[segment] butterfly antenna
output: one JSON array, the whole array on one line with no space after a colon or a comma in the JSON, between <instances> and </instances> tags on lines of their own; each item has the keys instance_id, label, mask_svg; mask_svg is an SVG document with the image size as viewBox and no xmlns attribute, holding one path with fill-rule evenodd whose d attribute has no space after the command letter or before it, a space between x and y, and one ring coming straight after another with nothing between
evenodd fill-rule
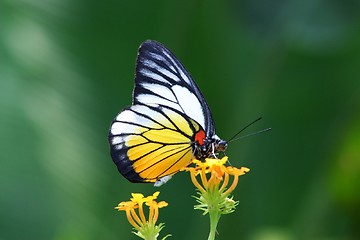
<instances>
[{"instance_id":1,"label":"butterfly antenna","mask_svg":"<svg viewBox=\"0 0 360 240\"><path fill-rule=\"evenodd\" d=\"M262 119L262 117L259 117L259 118L250 123L244 127L239 131L232 137L227 141L228 143L232 141L242 132L250 126Z\"/></svg>"},{"instance_id":2,"label":"butterfly antenna","mask_svg":"<svg viewBox=\"0 0 360 240\"><path fill-rule=\"evenodd\" d=\"M265 129L255 132L245 135L241 136L237 138L232 138L229 142L228 140L228 144L230 141L234 141L248 137L254 135L261 133L266 132L271 130L271 128L266 128L268 129Z\"/></svg>"}]
</instances>

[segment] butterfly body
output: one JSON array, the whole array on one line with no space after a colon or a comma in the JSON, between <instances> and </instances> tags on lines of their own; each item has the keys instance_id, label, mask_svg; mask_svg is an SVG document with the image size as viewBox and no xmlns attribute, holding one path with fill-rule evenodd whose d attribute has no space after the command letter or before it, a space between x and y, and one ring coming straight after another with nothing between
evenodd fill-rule
<instances>
[{"instance_id":1,"label":"butterfly body","mask_svg":"<svg viewBox=\"0 0 360 240\"><path fill-rule=\"evenodd\" d=\"M210 110L205 100L197 86L183 66L169 50L159 43L154 41L146 41L140 46L137 59L135 79L135 85L133 93L133 103L118 114L111 124L108 137L112 159L117 166L120 173L131 182L156 182L169 177L188 165L193 158L202 159L215 154L226 149L227 143L216 135Z\"/></svg>"}]
</instances>

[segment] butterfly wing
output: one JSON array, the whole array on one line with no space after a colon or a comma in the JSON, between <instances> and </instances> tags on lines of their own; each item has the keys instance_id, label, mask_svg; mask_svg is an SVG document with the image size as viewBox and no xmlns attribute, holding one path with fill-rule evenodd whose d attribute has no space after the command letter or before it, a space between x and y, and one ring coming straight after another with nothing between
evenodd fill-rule
<instances>
[{"instance_id":1,"label":"butterfly wing","mask_svg":"<svg viewBox=\"0 0 360 240\"><path fill-rule=\"evenodd\" d=\"M209 107L198 87L184 67L168 49L156 41L147 40L140 46L137 61L135 81L135 85L133 95L133 104L149 104L153 103L168 106L178 110L199 123L205 131L207 136L214 136L214 125L212 116Z\"/></svg>"},{"instance_id":2,"label":"butterfly wing","mask_svg":"<svg viewBox=\"0 0 360 240\"><path fill-rule=\"evenodd\" d=\"M195 83L182 65L168 49L154 41L145 41L139 49L136 68L135 85L133 95L133 105L123 110L112 122L109 133L109 141L112 158L121 174L133 182L155 182L160 179L178 172L181 168L187 166L193 157L192 143L197 133L201 133L201 136L214 136L214 128L211 113L207 104Z\"/></svg>"}]
</instances>

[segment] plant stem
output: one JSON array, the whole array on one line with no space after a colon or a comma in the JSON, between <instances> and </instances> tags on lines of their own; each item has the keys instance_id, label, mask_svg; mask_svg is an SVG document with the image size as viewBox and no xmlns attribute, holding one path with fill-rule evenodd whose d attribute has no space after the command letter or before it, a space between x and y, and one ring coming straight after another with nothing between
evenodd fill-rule
<instances>
[{"instance_id":1,"label":"plant stem","mask_svg":"<svg viewBox=\"0 0 360 240\"><path fill-rule=\"evenodd\" d=\"M217 225L220 218L220 215L218 211L217 210L213 211L215 210L210 211L212 210L209 211L210 221L210 232L208 238L208 240L215 240L216 230Z\"/></svg>"}]
</instances>

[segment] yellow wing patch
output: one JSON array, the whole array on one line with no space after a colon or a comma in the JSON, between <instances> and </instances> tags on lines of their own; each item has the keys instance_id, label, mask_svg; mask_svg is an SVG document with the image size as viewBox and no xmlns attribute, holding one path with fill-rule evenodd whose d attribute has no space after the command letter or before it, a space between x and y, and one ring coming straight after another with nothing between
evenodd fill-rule
<instances>
[{"instance_id":1,"label":"yellow wing patch","mask_svg":"<svg viewBox=\"0 0 360 240\"><path fill-rule=\"evenodd\" d=\"M143 133L143 136L149 140L149 141L156 142L160 142L166 144L186 143L190 143L190 139L185 136L180 132L169 129L162 129L160 130L150 130Z\"/></svg>"},{"instance_id":2,"label":"yellow wing patch","mask_svg":"<svg viewBox=\"0 0 360 240\"><path fill-rule=\"evenodd\" d=\"M174 174L189 164L193 156L192 149L192 140L196 132L201 128L198 123L190 119L186 119L181 113L166 107L152 107L141 105L134 105L120 113L112 125L110 130L112 134L112 143L114 146L114 150L119 152L119 161L117 162L119 170L130 180L148 182L155 182L162 177Z\"/></svg>"},{"instance_id":3,"label":"yellow wing patch","mask_svg":"<svg viewBox=\"0 0 360 240\"><path fill-rule=\"evenodd\" d=\"M192 136L194 132L191 128L188 121L181 115L172 110L168 109L163 109L164 113L170 118L172 122L174 122L177 127L182 131L189 136ZM197 123L196 125L198 125Z\"/></svg>"},{"instance_id":4,"label":"yellow wing patch","mask_svg":"<svg viewBox=\"0 0 360 240\"><path fill-rule=\"evenodd\" d=\"M155 180L165 176L173 174L177 172L182 168L188 165L192 159L191 146L189 145L174 149L168 152L162 152L164 153L156 156L157 157L152 158L153 152L152 154L141 159L142 164L138 168L136 162L133 166L136 172L138 172L141 177L145 179L153 179ZM161 152L161 150L158 151Z\"/></svg>"},{"instance_id":5,"label":"yellow wing patch","mask_svg":"<svg viewBox=\"0 0 360 240\"><path fill-rule=\"evenodd\" d=\"M148 153L161 147L162 145L162 144L147 142L147 143L136 146L129 149L127 154L130 160L133 161L138 159L144 156L144 154Z\"/></svg>"},{"instance_id":6,"label":"yellow wing patch","mask_svg":"<svg viewBox=\"0 0 360 240\"><path fill-rule=\"evenodd\" d=\"M134 169L136 169L137 172L141 172L155 164L157 164L163 162L167 162L169 157L170 157L178 152L182 151L185 149L189 148L190 144L184 144L180 145L170 145L164 146L160 148L155 149L151 152L147 152L141 159L141 161L135 161L133 165Z\"/></svg>"},{"instance_id":7,"label":"yellow wing patch","mask_svg":"<svg viewBox=\"0 0 360 240\"><path fill-rule=\"evenodd\" d=\"M125 138L126 147L127 146L129 147L141 144L148 142L148 140L142 136L140 135L131 135Z\"/></svg>"}]
</instances>

